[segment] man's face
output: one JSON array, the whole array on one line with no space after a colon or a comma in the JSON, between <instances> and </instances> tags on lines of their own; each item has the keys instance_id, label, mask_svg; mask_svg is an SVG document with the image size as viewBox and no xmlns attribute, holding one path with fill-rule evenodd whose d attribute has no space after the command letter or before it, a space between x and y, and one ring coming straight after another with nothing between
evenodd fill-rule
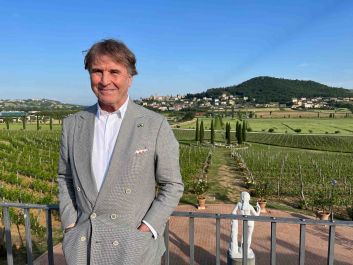
<instances>
[{"instance_id":1,"label":"man's face","mask_svg":"<svg viewBox=\"0 0 353 265\"><path fill-rule=\"evenodd\" d=\"M97 97L101 108L106 111L112 112L118 110L128 97L128 90L131 84L132 80L132 76L128 73L127 69L124 65L114 61L107 55L101 55L94 60L89 71L90 75L91 87L93 91Z\"/></svg>"}]
</instances>

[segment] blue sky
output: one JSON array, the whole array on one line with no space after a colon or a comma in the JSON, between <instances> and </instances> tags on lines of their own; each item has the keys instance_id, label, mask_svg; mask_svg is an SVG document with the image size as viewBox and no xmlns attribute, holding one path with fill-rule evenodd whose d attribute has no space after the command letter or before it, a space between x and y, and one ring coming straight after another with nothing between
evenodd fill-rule
<instances>
[{"instance_id":1,"label":"blue sky","mask_svg":"<svg viewBox=\"0 0 353 265\"><path fill-rule=\"evenodd\" d=\"M33 1L2 1L0 8L0 98L43 98L56 99L67 103L90 104L96 101L91 91L87 72L83 68L83 52L96 41L106 38L115 38L123 40L136 55L139 74L134 79L130 92L132 99L151 95L182 94L190 92L200 92L213 87L227 86L240 83L256 76L264 75L294 79L313 80L329 85L353 89L353 1L347 0L299 0L217 1L198 0L152 1L47 1L39 0Z\"/></svg>"}]
</instances>

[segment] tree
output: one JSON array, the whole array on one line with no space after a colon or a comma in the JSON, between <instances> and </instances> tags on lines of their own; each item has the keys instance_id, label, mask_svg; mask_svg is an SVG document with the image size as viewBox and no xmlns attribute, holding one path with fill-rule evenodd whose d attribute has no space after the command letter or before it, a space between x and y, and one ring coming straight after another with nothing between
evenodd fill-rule
<instances>
[{"instance_id":1,"label":"tree","mask_svg":"<svg viewBox=\"0 0 353 265\"><path fill-rule=\"evenodd\" d=\"M231 116L233 120L234 119L235 111L234 110L234 106L232 106L231 112Z\"/></svg>"},{"instance_id":2,"label":"tree","mask_svg":"<svg viewBox=\"0 0 353 265\"><path fill-rule=\"evenodd\" d=\"M26 116L22 116L24 117L21 117L23 130L26 130Z\"/></svg>"},{"instance_id":3,"label":"tree","mask_svg":"<svg viewBox=\"0 0 353 265\"><path fill-rule=\"evenodd\" d=\"M241 133L242 127L240 122L237 122L236 125L236 137L238 144L242 144L243 140L242 142L242 131Z\"/></svg>"},{"instance_id":4,"label":"tree","mask_svg":"<svg viewBox=\"0 0 353 265\"><path fill-rule=\"evenodd\" d=\"M246 141L246 134L247 128L247 124L245 120L243 120L242 131L241 129L242 135L242 141Z\"/></svg>"},{"instance_id":5,"label":"tree","mask_svg":"<svg viewBox=\"0 0 353 265\"><path fill-rule=\"evenodd\" d=\"M36 118L37 130L40 130L39 121L39 116L37 113Z\"/></svg>"},{"instance_id":6,"label":"tree","mask_svg":"<svg viewBox=\"0 0 353 265\"><path fill-rule=\"evenodd\" d=\"M54 129L53 128L53 119L51 115L50 118L50 124L49 124L50 126L50 130Z\"/></svg>"},{"instance_id":7,"label":"tree","mask_svg":"<svg viewBox=\"0 0 353 265\"><path fill-rule=\"evenodd\" d=\"M231 128L230 123L227 123L226 128L227 142L228 146L229 145L231 144L231 139L230 130Z\"/></svg>"},{"instance_id":8,"label":"tree","mask_svg":"<svg viewBox=\"0 0 353 265\"><path fill-rule=\"evenodd\" d=\"M199 141L199 119L197 119L196 124L195 139L195 141Z\"/></svg>"},{"instance_id":9,"label":"tree","mask_svg":"<svg viewBox=\"0 0 353 265\"><path fill-rule=\"evenodd\" d=\"M204 128L203 121L201 121L200 128L200 135L199 139L200 143L203 143L204 139Z\"/></svg>"},{"instance_id":10,"label":"tree","mask_svg":"<svg viewBox=\"0 0 353 265\"><path fill-rule=\"evenodd\" d=\"M4 122L5 120L7 130L11 129L10 128L10 123L12 122L12 118L10 117L6 117L5 119L4 117Z\"/></svg>"},{"instance_id":11,"label":"tree","mask_svg":"<svg viewBox=\"0 0 353 265\"><path fill-rule=\"evenodd\" d=\"M213 119L211 121L211 144L215 145L214 144L215 142L215 132L214 128Z\"/></svg>"}]
</instances>

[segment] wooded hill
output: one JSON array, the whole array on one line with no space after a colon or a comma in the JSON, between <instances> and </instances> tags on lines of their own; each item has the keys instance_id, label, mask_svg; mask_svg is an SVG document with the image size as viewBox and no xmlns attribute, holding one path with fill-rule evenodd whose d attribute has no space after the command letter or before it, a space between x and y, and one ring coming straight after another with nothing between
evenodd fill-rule
<instances>
[{"instance_id":1,"label":"wooded hill","mask_svg":"<svg viewBox=\"0 0 353 265\"><path fill-rule=\"evenodd\" d=\"M217 98L224 93L240 96L245 96L251 99L255 98L257 103L279 102L282 103L290 102L292 98L299 98L304 97L308 98L319 97L353 97L353 90L335 87L331 87L312 81L293 80L281 78L277 78L264 76L256 77L239 84L227 87L213 88L209 89L205 92L194 94L188 94L187 98L197 97L198 98L208 97Z\"/></svg>"}]
</instances>

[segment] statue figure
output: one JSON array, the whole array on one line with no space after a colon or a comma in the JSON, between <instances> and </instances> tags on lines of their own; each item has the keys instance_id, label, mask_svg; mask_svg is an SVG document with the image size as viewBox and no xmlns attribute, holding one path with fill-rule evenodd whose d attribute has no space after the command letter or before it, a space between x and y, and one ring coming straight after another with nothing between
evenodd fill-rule
<instances>
[{"instance_id":1,"label":"statue figure","mask_svg":"<svg viewBox=\"0 0 353 265\"><path fill-rule=\"evenodd\" d=\"M252 205L250 205L250 194L247 192L241 192L241 201L237 203L232 213L233 214L249 215L260 216L260 207L258 203L256 205L256 212ZM232 259L242 258L242 252L243 238L242 238L240 248L238 245L238 220L232 220L231 225L231 239L229 247L229 254ZM247 242L248 250L248 258L251 259L255 257L254 253L250 247L252 239L252 235L254 228L254 221L248 221L248 238Z\"/></svg>"}]
</instances>

